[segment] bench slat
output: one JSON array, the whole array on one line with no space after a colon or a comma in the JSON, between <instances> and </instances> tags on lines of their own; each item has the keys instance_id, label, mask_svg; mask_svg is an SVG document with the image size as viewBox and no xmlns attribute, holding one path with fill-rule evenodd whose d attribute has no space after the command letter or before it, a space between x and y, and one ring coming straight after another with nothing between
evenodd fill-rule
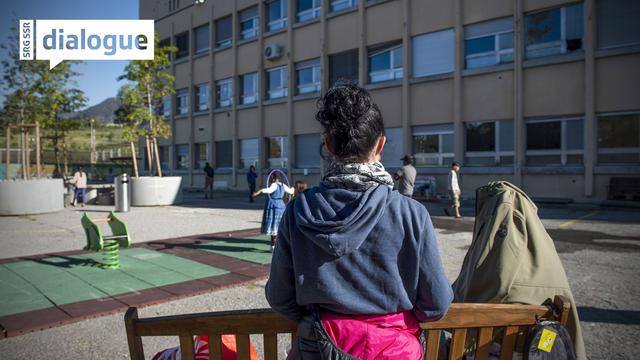
<instances>
[{"instance_id":1,"label":"bench slat","mask_svg":"<svg viewBox=\"0 0 640 360\"><path fill-rule=\"evenodd\" d=\"M277 334L265 334L263 338L264 346L264 360L277 360L278 356L277 349Z\"/></svg>"},{"instance_id":2,"label":"bench slat","mask_svg":"<svg viewBox=\"0 0 640 360\"><path fill-rule=\"evenodd\" d=\"M179 336L180 342L181 358L184 360L195 360L194 345L193 335L181 335Z\"/></svg>"},{"instance_id":3,"label":"bench slat","mask_svg":"<svg viewBox=\"0 0 640 360\"><path fill-rule=\"evenodd\" d=\"M464 356L465 344L466 335L467 329L455 329L453 332L452 341L449 358L449 360L462 360Z\"/></svg>"},{"instance_id":4,"label":"bench slat","mask_svg":"<svg viewBox=\"0 0 640 360\"><path fill-rule=\"evenodd\" d=\"M489 327L484 327L479 329L478 339L477 343L476 358L478 360L487 360L488 358L490 347L492 342L493 332L493 328Z\"/></svg>"},{"instance_id":5,"label":"bench slat","mask_svg":"<svg viewBox=\"0 0 640 360\"><path fill-rule=\"evenodd\" d=\"M212 360L222 360L222 346L221 335L217 334L213 334L215 335L210 335L208 336L209 342L209 359Z\"/></svg>"},{"instance_id":6,"label":"bench slat","mask_svg":"<svg viewBox=\"0 0 640 360\"><path fill-rule=\"evenodd\" d=\"M441 330L429 330L427 336L426 355L425 359L430 360L434 360L438 358L439 347L440 341Z\"/></svg>"},{"instance_id":7,"label":"bench slat","mask_svg":"<svg viewBox=\"0 0 640 360\"><path fill-rule=\"evenodd\" d=\"M546 306L526 305L490 304L464 304L456 303L451 305L448 313L446 317L437 321L422 323L420 325L422 329L464 328L485 327L499 327L507 324L517 326L531 324L536 315L541 318L550 318L552 314Z\"/></svg>"},{"instance_id":8,"label":"bench slat","mask_svg":"<svg viewBox=\"0 0 640 360\"><path fill-rule=\"evenodd\" d=\"M501 353L500 360L508 360L512 359L516 341L518 335L519 327L517 326L508 326L505 328L504 337L501 346Z\"/></svg>"},{"instance_id":9,"label":"bench slat","mask_svg":"<svg viewBox=\"0 0 640 360\"><path fill-rule=\"evenodd\" d=\"M250 360L250 339L249 334L236 334L237 357L238 360Z\"/></svg>"}]
</instances>

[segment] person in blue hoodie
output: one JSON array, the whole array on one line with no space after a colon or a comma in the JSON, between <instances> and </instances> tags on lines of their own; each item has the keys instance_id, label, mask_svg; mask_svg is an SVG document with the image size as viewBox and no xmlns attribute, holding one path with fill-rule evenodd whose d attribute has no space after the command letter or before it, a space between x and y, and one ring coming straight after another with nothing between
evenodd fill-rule
<instances>
[{"instance_id":1,"label":"person in blue hoodie","mask_svg":"<svg viewBox=\"0 0 640 360\"><path fill-rule=\"evenodd\" d=\"M298 334L289 357L297 359L322 359L321 334L317 332L318 312L322 324L334 344L351 356L362 359L404 358L409 359L422 357L411 349L418 349L418 322L434 321L444 316L453 298L452 289L444 273L431 220L426 208L419 203L393 190L393 178L379 161L386 141L382 116L376 104L365 90L354 85L333 87L319 100L316 118L324 128L323 144L330 155L330 163L320 184L299 194L286 208L279 228L266 290L266 299L274 310L299 323ZM369 341L369 336L376 336L375 341Z\"/></svg>"}]
</instances>

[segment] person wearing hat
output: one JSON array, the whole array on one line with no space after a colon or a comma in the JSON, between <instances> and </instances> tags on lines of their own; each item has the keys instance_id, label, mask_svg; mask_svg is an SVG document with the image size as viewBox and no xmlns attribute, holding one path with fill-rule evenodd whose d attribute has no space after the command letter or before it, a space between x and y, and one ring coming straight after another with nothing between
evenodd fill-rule
<instances>
[{"instance_id":1,"label":"person wearing hat","mask_svg":"<svg viewBox=\"0 0 640 360\"><path fill-rule=\"evenodd\" d=\"M413 161L413 157L407 154L402 158L403 164L402 168L397 171L394 175L394 180L399 181L398 186L398 191L403 195L410 197L412 197L413 194L416 176L417 173L415 167L412 165Z\"/></svg>"}]
</instances>

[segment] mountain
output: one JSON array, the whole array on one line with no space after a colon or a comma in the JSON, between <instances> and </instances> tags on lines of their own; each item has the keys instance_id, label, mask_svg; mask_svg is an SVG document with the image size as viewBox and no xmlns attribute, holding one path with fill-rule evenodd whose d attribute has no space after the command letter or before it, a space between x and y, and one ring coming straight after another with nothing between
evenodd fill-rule
<instances>
[{"instance_id":1,"label":"mountain","mask_svg":"<svg viewBox=\"0 0 640 360\"><path fill-rule=\"evenodd\" d=\"M113 124L115 117L114 111L115 112L119 106L118 100L114 97L110 97L99 103L77 112L60 114L61 117L69 119L94 118L101 122L105 124Z\"/></svg>"}]
</instances>

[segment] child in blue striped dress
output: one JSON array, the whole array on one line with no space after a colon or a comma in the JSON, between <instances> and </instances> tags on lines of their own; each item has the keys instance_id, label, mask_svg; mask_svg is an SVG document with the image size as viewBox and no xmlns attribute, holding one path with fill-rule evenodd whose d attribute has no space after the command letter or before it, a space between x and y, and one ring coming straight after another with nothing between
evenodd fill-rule
<instances>
[{"instance_id":1,"label":"child in blue striped dress","mask_svg":"<svg viewBox=\"0 0 640 360\"><path fill-rule=\"evenodd\" d=\"M285 193L293 194L295 190L280 181L280 175L275 171L270 178L270 186L257 191L252 195L255 197L261 194L266 194L268 198L265 204L262 221L261 230L262 234L270 235L271 239L271 250L273 251L274 248L279 225L286 206L284 200Z\"/></svg>"}]
</instances>

